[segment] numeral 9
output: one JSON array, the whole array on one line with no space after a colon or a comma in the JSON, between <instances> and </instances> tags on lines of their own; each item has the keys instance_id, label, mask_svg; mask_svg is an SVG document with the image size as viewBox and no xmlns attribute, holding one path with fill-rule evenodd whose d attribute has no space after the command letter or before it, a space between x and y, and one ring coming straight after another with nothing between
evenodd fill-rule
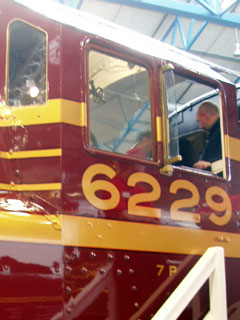
<instances>
[{"instance_id":1,"label":"numeral 9","mask_svg":"<svg viewBox=\"0 0 240 320\"><path fill-rule=\"evenodd\" d=\"M220 216L216 215L217 214L212 213L209 218L214 224L221 226L225 225L230 221L232 213L232 207L231 202L226 192L221 188L216 186L212 186L207 189L206 194L206 201L209 207L215 211L219 212L223 212L224 210L224 214ZM222 200L221 202L218 202L214 200L214 196L218 196L223 199Z\"/></svg>"}]
</instances>

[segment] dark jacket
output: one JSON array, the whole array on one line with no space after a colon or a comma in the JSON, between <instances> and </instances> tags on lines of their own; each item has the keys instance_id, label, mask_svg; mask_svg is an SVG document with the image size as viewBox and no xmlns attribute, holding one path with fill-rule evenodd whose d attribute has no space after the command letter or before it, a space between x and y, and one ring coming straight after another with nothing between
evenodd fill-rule
<instances>
[{"instance_id":1,"label":"dark jacket","mask_svg":"<svg viewBox=\"0 0 240 320\"><path fill-rule=\"evenodd\" d=\"M221 159L222 158L221 139L220 120L219 118L215 123L210 129L208 133L208 139L203 149L200 159L201 160L207 161L212 163L213 162Z\"/></svg>"}]
</instances>

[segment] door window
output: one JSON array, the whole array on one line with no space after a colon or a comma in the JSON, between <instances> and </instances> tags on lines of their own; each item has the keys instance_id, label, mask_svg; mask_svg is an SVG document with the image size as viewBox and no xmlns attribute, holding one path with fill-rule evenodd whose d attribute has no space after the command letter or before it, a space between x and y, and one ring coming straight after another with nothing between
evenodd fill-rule
<instances>
[{"instance_id":1,"label":"door window","mask_svg":"<svg viewBox=\"0 0 240 320\"><path fill-rule=\"evenodd\" d=\"M112 152L146 160L154 160L151 112L150 91L149 73L146 67L138 64L132 61L119 58L97 51L92 50L89 54L89 125L90 129L89 136L89 141L90 147L98 150Z\"/></svg>"},{"instance_id":2,"label":"door window","mask_svg":"<svg viewBox=\"0 0 240 320\"><path fill-rule=\"evenodd\" d=\"M163 105L165 136L164 142L165 148L165 163L174 163L177 165L187 166L203 170L209 171L215 174L224 175L225 170L225 166L223 162L223 149L221 123L222 108L221 107L221 98L218 88L193 78L187 77L167 68L164 72L160 72L165 89L165 98Z\"/></svg>"}]
</instances>

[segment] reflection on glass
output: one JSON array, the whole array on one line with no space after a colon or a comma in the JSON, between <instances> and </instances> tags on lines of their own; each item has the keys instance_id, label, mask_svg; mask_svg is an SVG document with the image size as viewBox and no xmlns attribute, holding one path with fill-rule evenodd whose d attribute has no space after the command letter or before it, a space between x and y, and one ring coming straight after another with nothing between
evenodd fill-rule
<instances>
[{"instance_id":1,"label":"reflection on glass","mask_svg":"<svg viewBox=\"0 0 240 320\"><path fill-rule=\"evenodd\" d=\"M138 158L153 160L153 151L151 118L149 73L146 68L137 64L95 51L90 51L89 56L89 93L90 115L90 146L99 150L108 151L124 154Z\"/></svg>"},{"instance_id":2,"label":"reflection on glass","mask_svg":"<svg viewBox=\"0 0 240 320\"><path fill-rule=\"evenodd\" d=\"M7 101L8 105L13 106L27 105L42 104L46 102L46 34L42 31L31 26L21 21L15 20L9 26L8 58L8 90Z\"/></svg>"}]
</instances>

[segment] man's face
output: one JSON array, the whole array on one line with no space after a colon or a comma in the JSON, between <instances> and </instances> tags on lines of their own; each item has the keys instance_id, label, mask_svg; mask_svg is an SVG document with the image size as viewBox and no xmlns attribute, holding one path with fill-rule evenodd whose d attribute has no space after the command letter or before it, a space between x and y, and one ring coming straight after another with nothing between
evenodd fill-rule
<instances>
[{"instance_id":1,"label":"man's face","mask_svg":"<svg viewBox=\"0 0 240 320\"><path fill-rule=\"evenodd\" d=\"M209 121L208 117L203 113L200 114L198 112L196 117L197 119L198 124L199 122L199 127L202 129L207 130L211 127Z\"/></svg>"}]
</instances>

